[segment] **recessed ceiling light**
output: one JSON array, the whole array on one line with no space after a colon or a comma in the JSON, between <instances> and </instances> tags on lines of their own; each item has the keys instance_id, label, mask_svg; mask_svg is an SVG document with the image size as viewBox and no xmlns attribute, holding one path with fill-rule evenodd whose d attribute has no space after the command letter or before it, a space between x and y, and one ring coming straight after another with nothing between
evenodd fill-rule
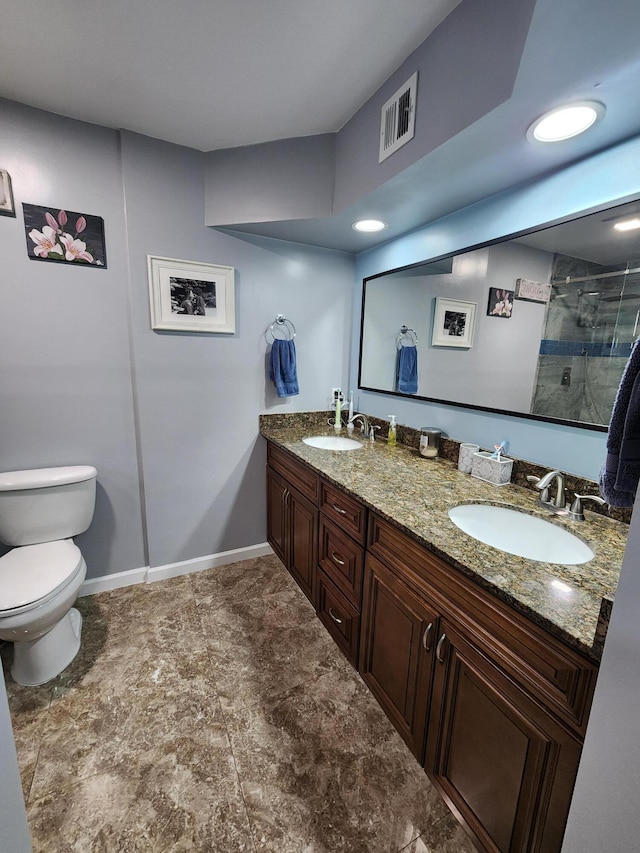
<instances>
[{"instance_id":1,"label":"recessed ceiling light","mask_svg":"<svg viewBox=\"0 0 640 853\"><path fill-rule=\"evenodd\" d=\"M616 230L623 232L632 230L640 228L640 218L635 218L624 220L615 223L613 227Z\"/></svg>"},{"instance_id":2,"label":"recessed ceiling light","mask_svg":"<svg viewBox=\"0 0 640 853\"><path fill-rule=\"evenodd\" d=\"M527 131L527 137L529 141L540 142L553 142L565 140L577 135L590 128L604 116L606 109L602 103L594 101L579 101L553 110L543 115L532 124Z\"/></svg>"},{"instance_id":3,"label":"recessed ceiling light","mask_svg":"<svg viewBox=\"0 0 640 853\"><path fill-rule=\"evenodd\" d=\"M352 229L362 232L377 232L387 228L387 223L381 220L375 219L366 219L362 220L358 220L352 224Z\"/></svg>"}]
</instances>

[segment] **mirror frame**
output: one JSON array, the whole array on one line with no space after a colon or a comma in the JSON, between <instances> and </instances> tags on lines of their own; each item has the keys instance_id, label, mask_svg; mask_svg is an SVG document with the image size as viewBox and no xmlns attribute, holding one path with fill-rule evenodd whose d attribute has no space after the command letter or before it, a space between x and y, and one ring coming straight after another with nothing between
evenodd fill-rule
<instances>
[{"instance_id":1,"label":"mirror frame","mask_svg":"<svg viewBox=\"0 0 640 853\"><path fill-rule=\"evenodd\" d=\"M444 399L375 388L362 384L362 364L364 325L367 283L380 278L440 261L544 231L554 227L583 219L596 214L622 206L631 200L627 198L613 203L609 203L583 212L578 215L569 215L547 223L463 248L453 253L450 252L421 261L388 270L363 278L360 324L360 333L358 367L358 389L361 390L409 400L432 403L511 417L523 418L544 423L551 423L574 428L606 433L610 426L521 412L448 400Z\"/></svg>"}]
</instances>

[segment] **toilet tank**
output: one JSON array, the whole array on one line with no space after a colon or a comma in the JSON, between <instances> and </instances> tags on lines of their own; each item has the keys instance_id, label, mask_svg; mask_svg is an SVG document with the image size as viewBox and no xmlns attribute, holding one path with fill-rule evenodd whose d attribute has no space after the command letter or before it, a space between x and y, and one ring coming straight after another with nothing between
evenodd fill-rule
<instances>
[{"instance_id":1,"label":"toilet tank","mask_svg":"<svg viewBox=\"0 0 640 853\"><path fill-rule=\"evenodd\" d=\"M89 527L94 515L97 471L94 467L82 465L28 470L0 473L0 541L9 546L29 545L73 537L83 532Z\"/></svg>"}]
</instances>

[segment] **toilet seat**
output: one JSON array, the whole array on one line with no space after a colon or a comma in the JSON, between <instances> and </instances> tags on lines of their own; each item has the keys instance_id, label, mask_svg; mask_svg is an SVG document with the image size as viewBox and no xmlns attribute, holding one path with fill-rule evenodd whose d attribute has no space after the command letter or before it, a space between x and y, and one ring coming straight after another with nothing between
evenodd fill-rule
<instances>
[{"instance_id":1,"label":"toilet seat","mask_svg":"<svg viewBox=\"0 0 640 853\"><path fill-rule=\"evenodd\" d=\"M84 562L81 552L71 539L65 539L39 544L17 547L0 558L0 618L7 617L36 608L52 598L69 584L83 568Z\"/></svg>"}]
</instances>

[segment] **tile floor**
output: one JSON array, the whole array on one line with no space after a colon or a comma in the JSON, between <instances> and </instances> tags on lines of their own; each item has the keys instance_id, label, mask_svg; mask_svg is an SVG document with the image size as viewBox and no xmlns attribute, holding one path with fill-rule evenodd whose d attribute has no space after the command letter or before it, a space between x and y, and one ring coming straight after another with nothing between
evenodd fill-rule
<instances>
[{"instance_id":1,"label":"tile floor","mask_svg":"<svg viewBox=\"0 0 640 853\"><path fill-rule=\"evenodd\" d=\"M84 619L82 652L62 675L42 688L23 688L5 676L35 853L124 853L180 851L319 853L474 853L471 845L373 698L315 617L310 605L276 557L265 557L154 584L131 587L79 600ZM6 673L10 666L10 645L1 649Z\"/></svg>"}]
</instances>

